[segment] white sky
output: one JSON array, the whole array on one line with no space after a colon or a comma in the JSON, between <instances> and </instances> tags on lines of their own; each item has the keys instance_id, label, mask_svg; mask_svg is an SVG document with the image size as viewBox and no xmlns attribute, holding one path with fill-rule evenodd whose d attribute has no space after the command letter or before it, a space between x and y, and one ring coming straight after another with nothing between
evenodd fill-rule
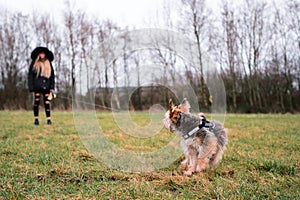
<instances>
[{"instance_id":1,"label":"white sky","mask_svg":"<svg viewBox=\"0 0 300 200\"><path fill-rule=\"evenodd\" d=\"M134 26L142 28L145 28L149 26L148 22L152 20L155 21L159 20L163 11L163 7L165 0L71 0L71 3L74 3L75 8L79 8L85 11L90 15L99 17L101 19L106 19L108 18L122 25ZM31 14L34 10L38 10L49 13L55 18L58 14L60 19L62 11L65 6L64 4L65 0L45 0L41 1L37 0L0 0L0 8L8 9L14 11L20 11L25 14ZM207 4L211 6L215 7L220 0L207 0ZM168 0L171 6L178 3L181 0Z\"/></svg>"}]
</instances>

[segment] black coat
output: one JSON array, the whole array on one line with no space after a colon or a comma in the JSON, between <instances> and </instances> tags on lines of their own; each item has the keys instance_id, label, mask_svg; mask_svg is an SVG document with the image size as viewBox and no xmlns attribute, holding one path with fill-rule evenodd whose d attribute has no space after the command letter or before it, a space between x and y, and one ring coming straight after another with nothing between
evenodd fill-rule
<instances>
[{"instance_id":1,"label":"black coat","mask_svg":"<svg viewBox=\"0 0 300 200\"><path fill-rule=\"evenodd\" d=\"M47 93L51 90L54 90L55 86L55 76L52 64L50 61L51 69L51 75L49 78L43 77L39 74L37 76L37 72L33 70L34 62L33 60L29 68L28 75L28 88L30 92L36 92Z\"/></svg>"}]
</instances>

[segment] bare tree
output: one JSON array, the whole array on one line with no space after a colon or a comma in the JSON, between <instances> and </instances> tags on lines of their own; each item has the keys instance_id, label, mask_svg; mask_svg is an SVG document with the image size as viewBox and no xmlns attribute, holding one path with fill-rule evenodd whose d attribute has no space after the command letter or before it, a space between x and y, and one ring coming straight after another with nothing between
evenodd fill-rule
<instances>
[{"instance_id":1,"label":"bare tree","mask_svg":"<svg viewBox=\"0 0 300 200\"><path fill-rule=\"evenodd\" d=\"M205 48L205 42L209 39L209 35L207 31L210 23L208 12L209 12L208 7L207 9L205 0L182 0L183 6L183 16L185 19L184 23L188 25L189 29L187 27L188 33L194 33L192 34L195 39L197 48L198 59L199 67L200 74L199 75L199 90L200 88L199 94L201 95L200 99L206 108L208 104L208 97L207 90L205 86L204 77L203 49Z\"/></svg>"},{"instance_id":2,"label":"bare tree","mask_svg":"<svg viewBox=\"0 0 300 200\"><path fill-rule=\"evenodd\" d=\"M51 17L49 14L45 14L37 13L34 12L32 16L33 29L34 37L34 44L35 42L37 46L40 45L44 45L48 47L49 47L53 44L54 40L54 36L56 32L56 31L53 30L57 30L57 27L51 19Z\"/></svg>"},{"instance_id":3,"label":"bare tree","mask_svg":"<svg viewBox=\"0 0 300 200\"><path fill-rule=\"evenodd\" d=\"M90 88L90 84L92 76L92 71L94 67L89 65L91 62L93 58L93 52L94 48L93 41L93 33L94 35L93 29L94 29L92 24L88 19L85 13L81 11L78 15L79 19L79 32L78 36L80 49L80 65L79 67L81 72L80 75L80 83L82 80L82 78L85 82L85 84L80 84L81 86L84 85L87 87L85 88L80 87L80 90L85 89L83 90L88 91ZM85 74L83 73L83 69L81 68L85 68ZM80 91L80 94L82 94L82 91Z\"/></svg>"},{"instance_id":4,"label":"bare tree","mask_svg":"<svg viewBox=\"0 0 300 200\"><path fill-rule=\"evenodd\" d=\"M17 109L21 107L28 107L23 103L27 101L19 101L20 97L23 96L25 91L27 92L26 79L26 74L29 64L28 51L30 43L29 36L29 27L25 25L28 24L27 17L18 12L13 14L6 11L1 12L0 29L0 64L1 74L0 81L1 79L0 90L2 99L1 108L10 108Z\"/></svg>"},{"instance_id":5,"label":"bare tree","mask_svg":"<svg viewBox=\"0 0 300 200\"><path fill-rule=\"evenodd\" d=\"M70 59L71 79L71 91L67 91L69 95L68 96L70 97L70 93L72 97L76 97L76 67L78 66L77 61L79 60L78 57L79 51L78 53L79 48L79 44L78 33L79 32L78 27L78 21L79 23L78 17L80 17L80 15L78 15L78 11L74 11L73 9L70 1L65 1L65 4L66 8L64 12L64 24L66 29L65 30L65 36L66 40L65 40L68 53L66 56ZM70 103L69 99L72 99L70 98L67 98L69 102Z\"/></svg>"},{"instance_id":6,"label":"bare tree","mask_svg":"<svg viewBox=\"0 0 300 200\"><path fill-rule=\"evenodd\" d=\"M265 20L264 12L267 5L263 2L258 3L251 0L246 0L244 5L240 9L239 13L241 17L238 24L238 34L240 50L241 59L244 69L244 75L247 81L248 98L251 107L258 107L260 110L262 107L262 97L260 92L259 73L260 62L262 58L263 53L261 52L264 46Z\"/></svg>"},{"instance_id":7,"label":"bare tree","mask_svg":"<svg viewBox=\"0 0 300 200\"><path fill-rule=\"evenodd\" d=\"M100 62L105 66L100 66L101 70L98 71L99 75L99 81L102 83L103 78L102 78L104 75L104 85L102 84L101 87L104 88L104 93L102 101L103 101L105 107L110 107L110 89L109 72L110 68L111 70L111 65L113 65L112 68L115 69L115 55L113 55L113 49L114 44L110 43L112 42L112 37L117 33L119 29L117 25L111 21L109 20L105 20L107 21L99 22L97 24L98 28L97 26L98 31L96 35L99 46L97 47L99 51L100 55L100 59L104 62ZM117 77L117 72L118 71L114 70L115 74L113 75L116 79ZM117 84L116 81L115 84Z\"/></svg>"},{"instance_id":8,"label":"bare tree","mask_svg":"<svg viewBox=\"0 0 300 200\"><path fill-rule=\"evenodd\" d=\"M222 42L223 41L225 41L225 47L224 53L226 57L225 62L227 66L229 69L231 81L230 88L231 86L231 92L233 108L233 111L236 111L237 107L237 91L236 86L237 88L236 71L236 66L238 63L238 39L237 35L235 14L233 9L229 8L229 4L226 0L223 5L222 16L222 22L224 33Z\"/></svg>"},{"instance_id":9,"label":"bare tree","mask_svg":"<svg viewBox=\"0 0 300 200\"><path fill-rule=\"evenodd\" d=\"M113 100L118 108L122 108L122 100L128 97L132 88L137 85L138 89L132 96L130 100L137 104L137 109L143 109L154 103L159 102L167 104L167 99L170 95L170 91L156 85L175 85L179 77L182 84L190 84L197 94L200 105L208 106L208 93L204 78L210 75L206 73L205 53L208 52L214 55L220 66L223 80L227 90L228 110L236 112L293 112L300 109L299 99L300 95L300 2L296 0L286 0L279 6L261 1L247 0L238 3L228 0L223 0L218 22L206 5L204 0L180 0L180 11L174 15L170 3L165 5L164 26L174 30L179 30L193 40L189 50L192 57L186 62L173 52L176 42L171 36L153 42L153 48L146 53L130 50L131 38L122 33L131 30L127 27L122 27L109 20L104 20L93 18L83 11L75 8L71 1L66 1L63 13L63 26L59 26L57 22L48 14L36 12L29 16L0 9L0 109L30 108L30 103L31 98L27 90L27 71L31 61L30 53L33 48L40 45L47 46L54 52L55 58L53 63L56 73L56 88L60 97L53 103L59 108L68 109L71 104L71 96L80 94L83 99L88 97L95 89L99 89L96 97L102 106L109 107L111 102L112 88L117 89ZM150 73L146 80L150 80L154 83L147 88L142 85L144 76L141 70L142 65L151 61L164 67L160 78L156 77L154 73ZM172 18L179 13L181 18ZM117 51L113 48L118 48L119 55L114 55ZM98 85L92 85L97 79ZM119 35L118 40L113 40ZM28 98L24 101L26 94Z\"/></svg>"},{"instance_id":10,"label":"bare tree","mask_svg":"<svg viewBox=\"0 0 300 200\"><path fill-rule=\"evenodd\" d=\"M292 84L296 84L297 82L298 92L298 96L300 92L300 72L299 68L300 64L300 11L299 13L300 6L300 2L296 0L287 1L287 0L285 2L287 6L285 13L287 13L286 15L287 25L290 31L290 37L287 37L292 40L290 44L287 48L287 52L291 53L290 57L291 57L290 63L292 74L294 75L294 79L292 80ZM297 102L298 106L300 106L299 102L297 99L297 95L295 94L291 94L291 96L295 97L294 103L295 102ZM295 109L293 107L290 107L290 111L291 110ZM290 105L292 106L292 103L290 99ZM291 52L290 49L294 49Z\"/></svg>"},{"instance_id":11,"label":"bare tree","mask_svg":"<svg viewBox=\"0 0 300 200\"><path fill-rule=\"evenodd\" d=\"M275 80L274 84L276 87L275 92L277 101L275 105L279 104L280 109L282 112L294 110L293 101L294 91L293 82L295 82L296 71L298 71L293 63L294 63L295 58L299 57L299 48L297 48L297 31L299 32L295 27L295 19L297 19L297 15L292 19L289 18L289 13L293 13L293 8L297 7L290 6L294 3L292 1L285 9L281 9L275 6L274 17L271 25L269 49L272 54L272 64L271 69L274 73L273 74ZM294 51L290 51L290 49L294 49Z\"/></svg>"},{"instance_id":12,"label":"bare tree","mask_svg":"<svg viewBox=\"0 0 300 200\"><path fill-rule=\"evenodd\" d=\"M177 59L178 55L176 55L175 48L175 40L172 35L173 34L167 34L159 38L153 38L153 45L154 51L151 52L151 56L154 58L154 62L157 62L157 64L162 65L163 69L162 79L161 80L161 84L164 86L170 85L175 86L176 82L176 67ZM168 105L169 99L168 90L165 86L162 90L162 95L164 96L163 101L163 105L167 107ZM160 41L157 40L159 39Z\"/></svg>"}]
</instances>

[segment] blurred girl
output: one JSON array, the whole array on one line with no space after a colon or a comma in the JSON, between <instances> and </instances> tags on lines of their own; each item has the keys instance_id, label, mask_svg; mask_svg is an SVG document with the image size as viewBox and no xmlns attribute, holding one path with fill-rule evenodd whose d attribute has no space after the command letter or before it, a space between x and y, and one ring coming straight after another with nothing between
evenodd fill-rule
<instances>
[{"instance_id":1,"label":"blurred girl","mask_svg":"<svg viewBox=\"0 0 300 200\"><path fill-rule=\"evenodd\" d=\"M29 68L28 75L28 85L29 91L34 94L34 103L33 107L34 117L34 124L39 126L39 109L40 99L42 95L43 97L45 110L47 122L48 126L52 124L50 110L50 101L47 97L51 96L54 91L55 85L55 77L53 68L51 63L54 58L53 54L48 48L44 47L37 47L32 51L31 56L32 61Z\"/></svg>"}]
</instances>

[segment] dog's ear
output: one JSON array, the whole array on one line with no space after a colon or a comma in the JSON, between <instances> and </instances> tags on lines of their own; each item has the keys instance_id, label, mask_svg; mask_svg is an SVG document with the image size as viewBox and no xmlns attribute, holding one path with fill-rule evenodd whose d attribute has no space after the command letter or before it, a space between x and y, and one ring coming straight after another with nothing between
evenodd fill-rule
<instances>
[{"instance_id":1,"label":"dog's ear","mask_svg":"<svg viewBox=\"0 0 300 200\"><path fill-rule=\"evenodd\" d=\"M182 112L189 113L190 111L190 104L186 98L185 97L179 107L180 108Z\"/></svg>"},{"instance_id":2,"label":"dog's ear","mask_svg":"<svg viewBox=\"0 0 300 200\"><path fill-rule=\"evenodd\" d=\"M176 123L178 119L178 117L181 111L179 108L175 107L174 103L173 102L171 98L169 101L170 108L169 113L169 117L173 123Z\"/></svg>"},{"instance_id":3,"label":"dog's ear","mask_svg":"<svg viewBox=\"0 0 300 200\"><path fill-rule=\"evenodd\" d=\"M201 112L197 114L199 115L197 116L201 117L205 117L204 113L202 112Z\"/></svg>"}]
</instances>

